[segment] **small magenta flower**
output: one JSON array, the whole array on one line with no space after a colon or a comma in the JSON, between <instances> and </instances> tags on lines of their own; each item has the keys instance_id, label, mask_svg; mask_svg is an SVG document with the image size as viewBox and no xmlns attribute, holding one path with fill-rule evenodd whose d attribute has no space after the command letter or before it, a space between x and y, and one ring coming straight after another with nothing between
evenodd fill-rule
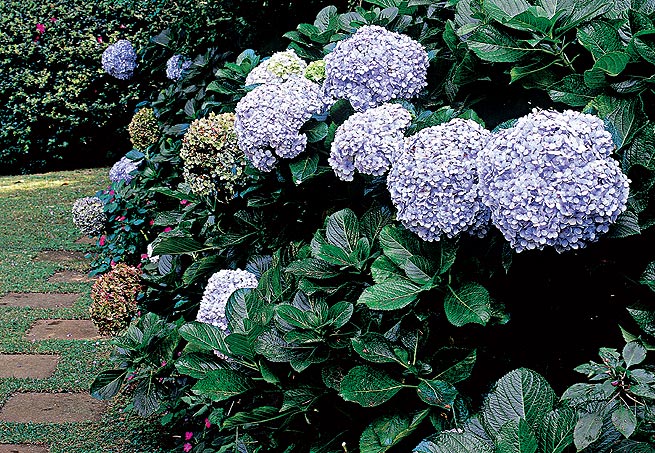
<instances>
[{"instance_id":1,"label":"small magenta flower","mask_svg":"<svg viewBox=\"0 0 655 453\"><path fill-rule=\"evenodd\" d=\"M106 242L106 236L104 235L102 235L99 240L99 244L100 246L104 246Z\"/></svg>"},{"instance_id":2,"label":"small magenta flower","mask_svg":"<svg viewBox=\"0 0 655 453\"><path fill-rule=\"evenodd\" d=\"M167 362L166 361L162 361L161 364L162 368L163 367L167 365ZM192 433L191 434L192 436Z\"/></svg>"},{"instance_id":3,"label":"small magenta flower","mask_svg":"<svg viewBox=\"0 0 655 453\"><path fill-rule=\"evenodd\" d=\"M191 440L191 439L193 436L193 432L185 432L185 440L187 441Z\"/></svg>"},{"instance_id":4,"label":"small magenta flower","mask_svg":"<svg viewBox=\"0 0 655 453\"><path fill-rule=\"evenodd\" d=\"M154 225L154 219L151 219L149 222L150 227L151 226Z\"/></svg>"},{"instance_id":5,"label":"small magenta flower","mask_svg":"<svg viewBox=\"0 0 655 453\"><path fill-rule=\"evenodd\" d=\"M50 20L50 22L55 23L58 19L54 17L52 17L48 20Z\"/></svg>"},{"instance_id":6,"label":"small magenta flower","mask_svg":"<svg viewBox=\"0 0 655 453\"><path fill-rule=\"evenodd\" d=\"M209 429L211 427L211 423L208 418L205 418L205 419L204 423L206 428Z\"/></svg>"},{"instance_id":7,"label":"small magenta flower","mask_svg":"<svg viewBox=\"0 0 655 453\"><path fill-rule=\"evenodd\" d=\"M43 24L39 23L37 23L36 27L37 31L41 34L45 33L45 26Z\"/></svg>"},{"instance_id":8,"label":"small magenta flower","mask_svg":"<svg viewBox=\"0 0 655 453\"><path fill-rule=\"evenodd\" d=\"M190 203L189 202L189 201L185 199L181 199L183 200L180 200L180 204L183 206L184 206Z\"/></svg>"},{"instance_id":9,"label":"small magenta flower","mask_svg":"<svg viewBox=\"0 0 655 453\"><path fill-rule=\"evenodd\" d=\"M103 43L103 38L100 36L97 37L97 42L99 43Z\"/></svg>"},{"instance_id":10,"label":"small magenta flower","mask_svg":"<svg viewBox=\"0 0 655 453\"><path fill-rule=\"evenodd\" d=\"M110 265L112 267L116 266L117 262L113 260L111 260Z\"/></svg>"},{"instance_id":11,"label":"small magenta flower","mask_svg":"<svg viewBox=\"0 0 655 453\"><path fill-rule=\"evenodd\" d=\"M168 232L172 231L172 228L171 227L167 227L162 231L164 232Z\"/></svg>"},{"instance_id":12,"label":"small magenta flower","mask_svg":"<svg viewBox=\"0 0 655 453\"><path fill-rule=\"evenodd\" d=\"M149 260L149 257L147 253L143 254L141 254L141 259L144 260Z\"/></svg>"},{"instance_id":13,"label":"small magenta flower","mask_svg":"<svg viewBox=\"0 0 655 453\"><path fill-rule=\"evenodd\" d=\"M187 442L188 443L185 443L183 447L183 451L186 453L190 452L192 449L193 448L191 444Z\"/></svg>"}]
</instances>

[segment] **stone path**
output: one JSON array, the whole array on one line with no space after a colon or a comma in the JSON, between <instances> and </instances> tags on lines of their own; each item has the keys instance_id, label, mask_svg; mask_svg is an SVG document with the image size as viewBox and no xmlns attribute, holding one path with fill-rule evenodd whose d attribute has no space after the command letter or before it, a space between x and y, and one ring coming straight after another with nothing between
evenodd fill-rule
<instances>
[{"instance_id":1,"label":"stone path","mask_svg":"<svg viewBox=\"0 0 655 453\"><path fill-rule=\"evenodd\" d=\"M91 397L88 392L78 393L67 392L63 389L57 393L44 393L21 391L12 394L0 408L0 422L22 424L36 423L51 424L86 422L96 422L100 420L106 404ZM101 338L94 324L88 319L48 319L36 319L25 333L24 339L33 343L55 340L91 340ZM25 379L38 380L51 378L56 370L62 356L54 354L20 354L2 353L0 343L0 379ZM36 293L10 293L0 296L0 310L7 308L20 307L28 309L44 309L49 310L73 307L81 297L81 293ZM47 250L38 254L34 260L35 266L40 262L57 262L67 265L81 263L85 258L84 252ZM72 270L58 271L49 278L47 282L57 282L88 283L95 281L83 272ZM50 448L45 445L29 445L3 444L0 438L0 453L50 453Z\"/></svg>"}]
</instances>

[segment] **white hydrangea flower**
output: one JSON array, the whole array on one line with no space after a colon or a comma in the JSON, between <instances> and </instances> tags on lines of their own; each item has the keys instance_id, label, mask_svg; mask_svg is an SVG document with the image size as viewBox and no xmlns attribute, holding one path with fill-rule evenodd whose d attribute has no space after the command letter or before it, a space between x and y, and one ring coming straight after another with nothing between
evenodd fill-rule
<instances>
[{"instance_id":1,"label":"white hydrangea flower","mask_svg":"<svg viewBox=\"0 0 655 453\"><path fill-rule=\"evenodd\" d=\"M225 332L228 327L228 321L226 317L226 309L227 303L230 297L237 289L246 288L256 288L258 284L257 276L247 271L238 269L234 270L223 269L213 274L209 279L202 298L196 320L205 323L218 327Z\"/></svg>"},{"instance_id":2,"label":"white hydrangea flower","mask_svg":"<svg viewBox=\"0 0 655 453\"><path fill-rule=\"evenodd\" d=\"M271 83L281 83L287 80L294 75L303 75L308 64L298 56L292 48L288 50L274 53L270 58L264 60L247 75L245 83L247 85Z\"/></svg>"}]
</instances>

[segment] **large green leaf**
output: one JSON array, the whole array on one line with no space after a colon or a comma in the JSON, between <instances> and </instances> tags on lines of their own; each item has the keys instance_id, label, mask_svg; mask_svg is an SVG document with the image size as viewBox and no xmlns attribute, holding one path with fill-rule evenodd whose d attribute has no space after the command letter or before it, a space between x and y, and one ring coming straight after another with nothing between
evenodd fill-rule
<instances>
[{"instance_id":1,"label":"large green leaf","mask_svg":"<svg viewBox=\"0 0 655 453\"><path fill-rule=\"evenodd\" d=\"M611 419L614 426L624 437L629 438L635 431L637 424L637 419L636 415L632 409L622 404L612 413Z\"/></svg>"},{"instance_id":2,"label":"large green leaf","mask_svg":"<svg viewBox=\"0 0 655 453\"><path fill-rule=\"evenodd\" d=\"M439 380L422 380L417 388L417 394L422 401L430 405L439 407L443 409L451 409L458 394L457 389L451 384L447 382Z\"/></svg>"},{"instance_id":3,"label":"large green leaf","mask_svg":"<svg viewBox=\"0 0 655 453\"><path fill-rule=\"evenodd\" d=\"M624 47L620 39L616 29L606 22L596 21L583 25L577 31L577 36L578 40L586 49L592 53L593 57L597 60L607 53L622 50Z\"/></svg>"},{"instance_id":4,"label":"large green leaf","mask_svg":"<svg viewBox=\"0 0 655 453\"><path fill-rule=\"evenodd\" d=\"M373 207L363 214L360 220L360 230L363 235L368 238L371 244L378 238L383 228L387 225L391 224L393 217L391 211L385 207Z\"/></svg>"},{"instance_id":5,"label":"large green leaf","mask_svg":"<svg viewBox=\"0 0 655 453\"><path fill-rule=\"evenodd\" d=\"M539 374L529 369L520 368L510 372L504 376L495 384L494 388L485 399L483 413L485 426L491 435L496 436L508 421L513 420L524 419L534 431L538 428L544 416L552 410L556 396L547 381Z\"/></svg>"},{"instance_id":6,"label":"large green leaf","mask_svg":"<svg viewBox=\"0 0 655 453\"><path fill-rule=\"evenodd\" d=\"M476 350L473 350L467 354L465 358L457 361L450 366L438 372L435 376L435 378L452 383L456 383L466 379L469 377L476 362L477 355L476 354Z\"/></svg>"},{"instance_id":7,"label":"large green leaf","mask_svg":"<svg viewBox=\"0 0 655 453\"><path fill-rule=\"evenodd\" d=\"M164 238L157 242L153 247L153 255L163 255L167 254L171 255L180 254L187 254L209 249L212 248L206 246L200 242L190 237L167 237L169 238Z\"/></svg>"},{"instance_id":8,"label":"large green leaf","mask_svg":"<svg viewBox=\"0 0 655 453\"><path fill-rule=\"evenodd\" d=\"M160 388L150 379L144 379L139 382L134 390L133 406L137 414L143 417L148 417L152 415L160 408L163 398L163 394Z\"/></svg>"},{"instance_id":9,"label":"large green leaf","mask_svg":"<svg viewBox=\"0 0 655 453\"><path fill-rule=\"evenodd\" d=\"M608 129L612 134L614 142L619 148L628 143L644 124L645 116L640 101L637 97L627 98L620 98L608 95L600 95L595 98L591 104L598 111L598 115L606 121L606 125Z\"/></svg>"},{"instance_id":10,"label":"large green leaf","mask_svg":"<svg viewBox=\"0 0 655 453\"><path fill-rule=\"evenodd\" d=\"M194 353L190 353L182 356L175 361L175 368L182 374L190 376L196 379L203 379L209 371L226 367L225 366L225 362L214 355L210 356Z\"/></svg>"},{"instance_id":11,"label":"large green leaf","mask_svg":"<svg viewBox=\"0 0 655 453\"><path fill-rule=\"evenodd\" d=\"M465 40L468 46L481 60L497 63L502 63L515 62L519 61L527 55L530 49L523 46L507 34L490 25L480 27L470 36Z\"/></svg>"},{"instance_id":12,"label":"large green leaf","mask_svg":"<svg viewBox=\"0 0 655 453\"><path fill-rule=\"evenodd\" d=\"M496 453L536 453L538 446L536 437L527 423L522 417L518 419L510 420L502 426L496 438Z\"/></svg>"},{"instance_id":13,"label":"large green leaf","mask_svg":"<svg viewBox=\"0 0 655 453\"><path fill-rule=\"evenodd\" d=\"M655 171L655 127L654 123L649 121L643 129L636 136L633 142L625 151L623 157L623 164L624 172L628 172L633 166L641 166L651 171Z\"/></svg>"},{"instance_id":14,"label":"large green leaf","mask_svg":"<svg viewBox=\"0 0 655 453\"><path fill-rule=\"evenodd\" d=\"M202 322L193 321L182 326L179 330L180 335L186 340L205 350L217 350L227 355L229 351L225 343L225 332L219 328Z\"/></svg>"},{"instance_id":15,"label":"large green leaf","mask_svg":"<svg viewBox=\"0 0 655 453\"><path fill-rule=\"evenodd\" d=\"M650 335L655 336L655 310L651 310L639 308L627 308L629 313L637 323L644 331Z\"/></svg>"},{"instance_id":16,"label":"large green leaf","mask_svg":"<svg viewBox=\"0 0 655 453\"><path fill-rule=\"evenodd\" d=\"M343 209L329 216L327 220L326 229L326 238L329 244L336 246L343 250L348 254L352 253L355 249L359 238L359 223L357 218L353 211L349 209Z\"/></svg>"},{"instance_id":17,"label":"large green leaf","mask_svg":"<svg viewBox=\"0 0 655 453\"><path fill-rule=\"evenodd\" d=\"M421 287L408 280L399 278L393 278L366 288L359 297L357 303L366 305L373 310L397 310L402 308L417 300L418 296L423 290Z\"/></svg>"},{"instance_id":18,"label":"large green leaf","mask_svg":"<svg viewBox=\"0 0 655 453\"><path fill-rule=\"evenodd\" d=\"M235 370L229 369L218 369L207 372L204 378L198 381L192 388L193 393L209 398L213 401L222 401L241 394L255 387L254 382L248 377Z\"/></svg>"},{"instance_id":19,"label":"large green leaf","mask_svg":"<svg viewBox=\"0 0 655 453\"><path fill-rule=\"evenodd\" d=\"M636 33L633 35L631 43L634 44L635 49L643 59L652 64L655 64L655 30L645 30Z\"/></svg>"},{"instance_id":20,"label":"large green leaf","mask_svg":"<svg viewBox=\"0 0 655 453\"><path fill-rule=\"evenodd\" d=\"M404 387L402 383L392 378L386 373L367 366L358 366L351 369L341 382L340 387L340 393L344 400L355 402L364 407L372 407L380 405L392 398L398 391Z\"/></svg>"},{"instance_id":21,"label":"large green leaf","mask_svg":"<svg viewBox=\"0 0 655 453\"><path fill-rule=\"evenodd\" d=\"M90 388L91 397L101 400L107 400L112 398L118 393L127 374L127 369L117 369L115 370L108 370L100 372L95 378Z\"/></svg>"},{"instance_id":22,"label":"large green leaf","mask_svg":"<svg viewBox=\"0 0 655 453\"><path fill-rule=\"evenodd\" d=\"M390 341L380 334L375 332L369 332L360 336L350 339L354 350L364 359L376 363L386 363L398 361L393 349L393 346Z\"/></svg>"},{"instance_id":23,"label":"large green leaf","mask_svg":"<svg viewBox=\"0 0 655 453\"><path fill-rule=\"evenodd\" d=\"M257 407L249 411L238 412L223 421L222 429L230 429L239 427L245 425L255 425L267 422L286 415L285 414L281 414L278 408L270 406L260 406L262 407Z\"/></svg>"},{"instance_id":24,"label":"large green leaf","mask_svg":"<svg viewBox=\"0 0 655 453\"><path fill-rule=\"evenodd\" d=\"M417 255L420 249L420 244L417 238L413 234L406 230L390 225L384 227L380 234L380 244L385 255L395 264L402 269L405 265L405 262L410 258Z\"/></svg>"},{"instance_id":25,"label":"large green leaf","mask_svg":"<svg viewBox=\"0 0 655 453\"><path fill-rule=\"evenodd\" d=\"M451 289L451 293L447 295L444 301L444 309L449 322L455 326L460 327L466 324L471 323L485 325L491 317L491 305L488 291L482 285L471 283L460 288L456 291Z\"/></svg>"},{"instance_id":26,"label":"large green leaf","mask_svg":"<svg viewBox=\"0 0 655 453\"><path fill-rule=\"evenodd\" d=\"M493 19L501 23L506 23L512 18L526 11L530 8L530 4L524 0L483 0L482 5L485 12Z\"/></svg>"},{"instance_id":27,"label":"large green leaf","mask_svg":"<svg viewBox=\"0 0 655 453\"><path fill-rule=\"evenodd\" d=\"M603 424L603 420L602 416L596 413L588 413L580 416L576 424L574 431L574 443L578 451L582 450L593 443L600 437Z\"/></svg>"},{"instance_id":28,"label":"large green leaf","mask_svg":"<svg viewBox=\"0 0 655 453\"><path fill-rule=\"evenodd\" d=\"M360 438L359 445L359 449L360 453L381 453L385 452L405 438L414 432L419 425L426 417L430 413L427 409L412 416L406 415L390 415L379 418L372 422L363 432Z\"/></svg>"},{"instance_id":29,"label":"large green leaf","mask_svg":"<svg viewBox=\"0 0 655 453\"><path fill-rule=\"evenodd\" d=\"M654 262L649 263L641 276L640 281L641 284L648 286L651 290L655 292L655 260Z\"/></svg>"},{"instance_id":30,"label":"large green leaf","mask_svg":"<svg viewBox=\"0 0 655 453\"><path fill-rule=\"evenodd\" d=\"M623 349L622 354L623 358L626 363L626 367L628 368L634 365L642 363L645 360L647 352L646 348L638 341L631 341L626 344Z\"/></svg>"},{"instance_id":31,"label":"large green leaf","mask_svg":"<svg viewBox=\"0 0 655 453\"><path fill-rule=\"evenodd\" d=\"M548 93L552 100L556 102L560 102L575 107L582 107L587 105L597 94L597 90L587 87L584 82L584 77L579 74L567 75L560 81L548 88Z\"/></svg>"},{"instance_id":32,"label":"large green leaf","mask_svg":"<svg viewBox=\"0 0 655 453\"><path fill-rule=\"evenodd\" d=\"M402 274L401 270L385 255L381 255L373 262L370 269L374 283L381 283L387 280L394 278L401 278Z\"/></svg>"},{"instance_id":33,"label":"large green leaf","mask_svg":"<svg viewBox=\"0 0 655 453\"><path fill-rule=\"evenodd\" d=\"M480 438L470 433L443 432L433 441L425 440L412 450L413 453L495 453L490 445Z\"/></svg>"},{"instance_id":34,"label":"large green leaf","mask_svg":"<svg viewBox=\"0 0 655 453\"><path fill-rule=\"evenodd\" d=\"M317 173L319 158L317 154L312 154L307 157L291 163L289 165L294 182L297 186L309 179Z\"/></svg>"},{"instance_id":35,"label":"large green leaf","mask_svg":"<svg viewBox=\"0 0 655 453\"><path fill-rule=\"evenodd\" d=\"M577 415L573 409L567 408L553 410L546 414L538 431L540 444L540 451L543 453L562 453L573 441L573 432L577 419Z\"/></svg>"}]
</instances>

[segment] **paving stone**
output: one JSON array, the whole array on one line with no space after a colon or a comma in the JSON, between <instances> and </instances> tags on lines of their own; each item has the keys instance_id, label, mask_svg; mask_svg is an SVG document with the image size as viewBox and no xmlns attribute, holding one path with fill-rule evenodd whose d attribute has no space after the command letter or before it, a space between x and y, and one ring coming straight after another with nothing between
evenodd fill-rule
<instances>
[{"instance_id":1,"label":"paving stone","mask_svg":"<svg viewBox=\"0 0 655 453\"><path fill-rule=\"evenodd\" d=\"M9 293L4 296L0 297L0 307L20 307L43 308L69 308L74 305L81 295L80 293Z\"/></svg>"},{"instance_id":2,"label":"paving stone","mask_svg":"<svg viewBox=\"0 0 655 453\"><path fill-rule=\"evenodd\" d=\"M83 236L85 237L81 237L76 240L75 239L75 244L94 245L96 244L96 240L95 238L91 238L87 236Z\"/></svg>"},{"instance_id":3,"label":"paving stone","mask_svg":"<svg viewBox=\"0 0 655 453\"><path fill-rule=\"evenodd\" d=\"M86 260L85 252L79 251L57 250L44 250L40 251L34 259L34 261L50 261L62 263L81 262Z\"/></svg>"},{"instance_id":4,"label":"paving stone","mask_svg":"<svg viewBox=\"0 0 655 453\"><path fill-rule=\"evenodd\" d=\"M48 282L55 283L78 283L93 282L95 279L87 275L87 273L78 271L70 270L63 270L55 272L51 277L48 278Z\"/></svg>"},{"instance_id":5,"label":"paving stone","mask_svg":"<svg viewBox=\"0 0 655 453\"><path fill-rule=\"evenodd\" d=\"M30 445L2 444L0 444L0 453L48 453L51 451L46 447L42 446Z\"/></svg>"},{"instance_id":6,"label":"paving stone","mask_svg":"<svg viewBox=\"0 0 655 453\"><path fill-rule=\"evenodd\" d=\"M16 393L10 397L0 411L0 422L19 423L61 423L91 421L99 421L105 406L104 402L94 399L87 393Z\"/></svg>"},{"instance_id":7,"label":"paving stone","mask_svg":"<svg viewBox=\"0 0 655 453\"><path fill-rule=\"evenodd\" d=\"M23 378L44 379L49 377L53 374L60 359L60 355L14 354L0 354L0 378Z\"/></svg>"},{"instance_id":8,"label":"paving stone","mask_svg":"<svg viewBox=\"0 0 655 453\"><path fill-rule=\"evenodd\" d=\"M35 341L40 340L56 339L75 340L85 340L101 338L97 329L91 320L73 320L51 319L42 319L35 322L30 328L26 334L26 339Z\"/></svg>"}]
</instances>

